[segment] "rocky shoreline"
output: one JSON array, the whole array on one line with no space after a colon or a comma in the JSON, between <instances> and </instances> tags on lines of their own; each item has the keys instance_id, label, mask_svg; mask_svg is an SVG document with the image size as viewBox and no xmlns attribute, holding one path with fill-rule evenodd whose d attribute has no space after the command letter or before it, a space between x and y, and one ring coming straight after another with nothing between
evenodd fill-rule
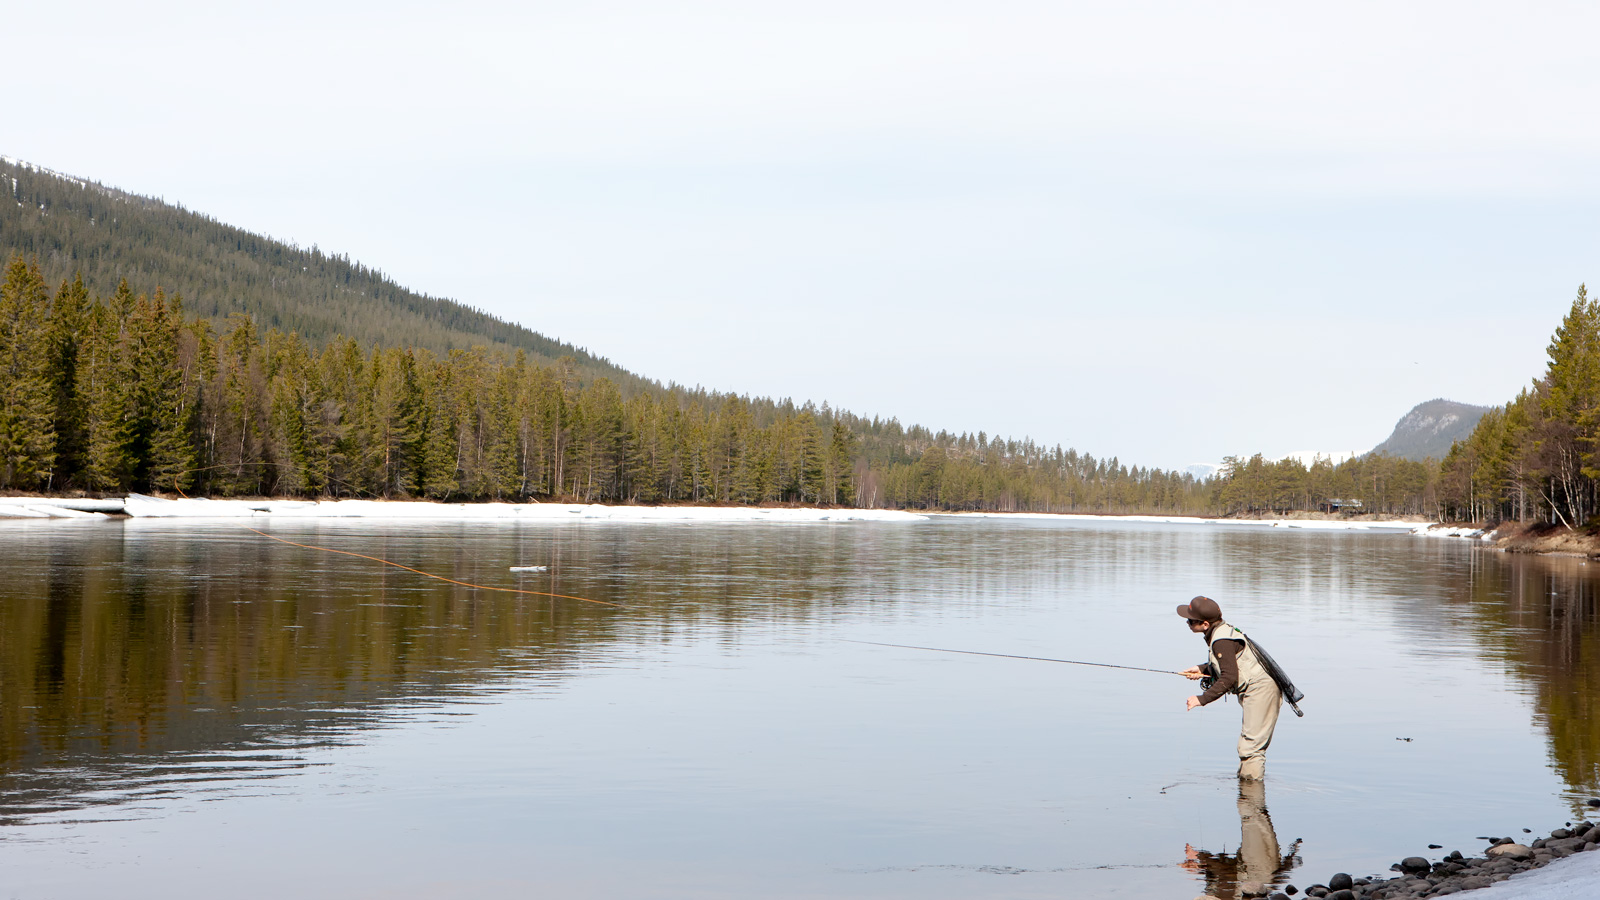
<instances>
[{"instance_id":1,"label":"rocky shoreline","mask_svg":"<svg viewBox=\"0 0 1600 900\"><path fill-rule=\"evenodd\" d=\"M1298 896L1331 900L1403 900L1450 895L1503 882L1516 874L1532 870L1577 853L1600 849L1600 824L1584 820L1554 829L1546 836L1523 843L1515 837L1484 837L1490 843L1480 856L1468 856L1456 849L1435 862L1420 856L1409 857L1390 867L1397 874L1387 877L1353 877L1346 873L1336 873L1324 883L1313 884L1302 889L1293 884L1240 884L1240 897L1260 897L1269 900L1292 900ZM1600 800L1590 800L1589 807L1600 807ZM1196 900L1223 900L1206 895ZM1437 845L1430 845L1430 849L1443 849ZM1524 836L1532 832L1523 828Z\"/></svg>"},{"instance_id":2,"label":"rocky shoreline","mask_svg":"<svg viewBox=\"0 0 1600 900\"><path fill-rule=\"evenodd\" d=\"M1547 523L1527 524L1508 522L1485 528L1484 538L1492 542L1492 546L1507 552L1581 556L1593 558L1600 557L1600 532L1593 527L1571 528Z\"/></svg>"}]
</instances>

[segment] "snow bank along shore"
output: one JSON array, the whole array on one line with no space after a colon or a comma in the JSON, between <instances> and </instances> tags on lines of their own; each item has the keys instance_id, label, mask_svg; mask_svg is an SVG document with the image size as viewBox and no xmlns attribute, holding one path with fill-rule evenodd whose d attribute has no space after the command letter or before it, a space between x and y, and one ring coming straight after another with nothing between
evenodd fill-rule
<instances>
[{"instance_id":1,"label":"snow bank along shore","mask_svg":"<svg viewBox=\"0 0 1600 900\"><path fill-rule=\"evenodd\" d=\"M499 503L453 504L423 501L166 499L131 493L124 499L0 498L0 519L101 518L114 514L140 518L260 518L290 519L509 520L535 522L586 520L657 522L842 522L846 521L917 522L938 518L978 518L1197 525L1236 528L1272 528L1315 531L1351 531L1411 534L1442 537L1485 537L1479 529L1393 520L1227 519L1180 516L1118 516L1036 513L918 513L895 510L676 506L658 507L547 503Z\"/></svg>"},{"instance_id":2,"label":"snow bank along shore","mask_svg":"<svg viewBox=\"0 0 1600 900\"><path fill-rule=\"evenodd\" d=\"M1117 516L1082 514L961 512L957 513L927 513L931 516L974 518L1068 520L1170 524L1187 524L1232 527L1277 528L1334 531L1369 531L1423 534L1434 528L1436 523L1395 520L1246 519L1209 518L1188 516L1167 516L1133 515Z\"/></svg>"},{"instance_id":3,"label":"snow bank along shore","mask_svg":"<svg viewBox=\"0 0 1600 900\"><path fill-rule=\"evenodd\" d=\"M833 522L856 521L902 522L926 521L923 515L891 510L677 506L655 507L544 503L513 504L507 503L455 504L418 501L337 500L333 501L266 501L189 499L171 500L130 493L117 510L133 518L378 519L401 520L494 521L552 522L557 521L701 522Z\"/></svg>"}]
</instances>

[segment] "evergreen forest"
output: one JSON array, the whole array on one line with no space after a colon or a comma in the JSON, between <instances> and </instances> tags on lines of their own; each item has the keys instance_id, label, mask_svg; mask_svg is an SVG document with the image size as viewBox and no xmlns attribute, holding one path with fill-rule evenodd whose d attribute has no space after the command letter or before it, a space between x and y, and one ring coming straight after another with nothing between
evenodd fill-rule
<instances>
[{"instance_id":1,"label":"evergreen forest","mask_svg":"<svg viewBox=\"0 0 1600 900\"><path fill-rule=\"evenodd\" d=\"M1446 516L1472 522L1545 522L1574 528L1600 524L1600 299L1588 297L1586 286L1580 286L1573 304L1555 332L1547 349L1548 361L1545 373L1506 405L1489 410L1466 439L1455 444L1442 463L1439 489Z\"/></svg>"},{"instance_id":2,"label":"evergreen forest","mask_svg":"<svg viewBox=\"0 0 1600 900\"><path fill-rule=\"evenodd\" d=\"M190 318L179 295L136 294L125 280L106 298L95 296L80 276L50 287L39 265L17 256L6 266L0 297L0 490L97 492L152 491L218 496L422 498L457 501L556 498L592 502L795 503L945 509L1195 513L1211 507L1210 487L1186 474L1134 467L1028 441L950 434L806 404L672 387L628 392L605 376L584 381L572 357L537 364L528 353L480 346L437 354L423 347L364 346L352 338L335 338L319 348L295 333L260 328L252 317Z\"/></svg>"},{"instance_id":3,"label":"evergreen forest","mask_svg":"<svg viewBox=\"0 0 1600 900\"><path fill-rule=\"evenodd\" d=\"M1244 515L1338 508L1462 521L1543 521L1574 526L1600 522L1600 304L1582 289L1551 341L1547 372L1507 405L1490 410L1441 463L1371 453L1340 463L1234 456L1209 480L1019 439L940 431L807 403L737 395L650 381L586 352L453 301L417 294L350 258L284 244L160 201L0 158L0 186L9 186L14 203L0 203L0 252L9 254L0 304L0 490L115 493L133 490L218 496L422 498L453 501L546 499L641 503L784 503L951 510Z\"/></svg>"},{"instance_id":4,"label":"evergreen forest","mask_svg":"<svg viewBox=\"0 0 1600 900\"><path fill-rule=\"evenodd\" d=\"M0 490L115 493L132 490L213 496L416 498L453 501L546 499L638 503L818 504L937 510L1179 514L1258 514L1317 508L1333 497L1358 499L1366 512L1433 515L1438 509L1438 466L1375 454L1341 463L1229 458L1221 475L1209 480L1020 440L926 429L828 407L670 386L629 392L605 376L584 380L575 358L537 363L525 352L479 346L437 354L422 347L366 346L339 336L318 347L293 332L260 328L252 316L236 314L219 323L188 316L181 296L135 294L126 280L102 299L79 276L51 288L39 265L17 256L6 266L0 299Z\"/></svg>"}]
</instances>

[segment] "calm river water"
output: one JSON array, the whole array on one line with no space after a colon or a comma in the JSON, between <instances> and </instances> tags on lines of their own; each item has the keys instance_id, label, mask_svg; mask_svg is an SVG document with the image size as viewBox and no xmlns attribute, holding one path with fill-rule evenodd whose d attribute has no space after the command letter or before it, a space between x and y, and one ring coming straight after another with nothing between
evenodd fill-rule
<instances>
[{"instance_id":1,"label":"calm river water","mask_svg":"<svg viewBox=\"0 0 1600 900\"><path fill-rule=\"evenodd\" d=\"M354 559L273 543L231 522L147 521L8 523L0 527L0 884L7 898L871 897L876 898L1073 897L1186 898L1226 887L1242 832L1233 752L1240 714L1231 701L1185 713L1190 684L1175 676L864 646L853 639L1177 668L1203 660L1203 646L1173 613L1174 605L1204 592L1285 664L1307 695L1303 720L1285 712L1269 755L1265 801L1280 847L1280 877L1303 888L1341 870L1370 875L1432 843L1472 852L1479 836L1554 827L1600 789L1600 630L1595 601L1600 563L1496 554L1464 541L1385 535L1106 522L940 518L917 524L270 524L273 535L384 557L452 578L616 601L626 609L468 590ZM512 576L511 565L549 565L546 575Z\"/></svg>"}]
</instances>

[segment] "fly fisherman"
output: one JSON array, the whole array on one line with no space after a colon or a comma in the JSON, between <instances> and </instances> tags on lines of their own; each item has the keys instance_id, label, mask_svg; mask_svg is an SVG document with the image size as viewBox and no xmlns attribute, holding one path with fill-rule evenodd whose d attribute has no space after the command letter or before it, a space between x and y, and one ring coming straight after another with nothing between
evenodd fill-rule
<instances>
[{"instance_id":1,"label":"fly fisherman","mask_svg":"<svg viewBox=\"0 0 1600 900\"><path fill-rule=\"evenodd\" d=\"M1185 669L1181 674L1192 680L1207 680L1200 695L1187 698L1187 710L1208 704L1228 693L1237 694L1242 710L1242 725L1238 747L1240 779L1264 780L1266 750L1270 744L1283 700L1283 692L1245 634L1223 620L1219 605L1210 598L1199 596L1177 608L1177 614L1186 619L1191 632L1204 636L1209 649L1207 664Z\"/></svg>"}]
</instances>

